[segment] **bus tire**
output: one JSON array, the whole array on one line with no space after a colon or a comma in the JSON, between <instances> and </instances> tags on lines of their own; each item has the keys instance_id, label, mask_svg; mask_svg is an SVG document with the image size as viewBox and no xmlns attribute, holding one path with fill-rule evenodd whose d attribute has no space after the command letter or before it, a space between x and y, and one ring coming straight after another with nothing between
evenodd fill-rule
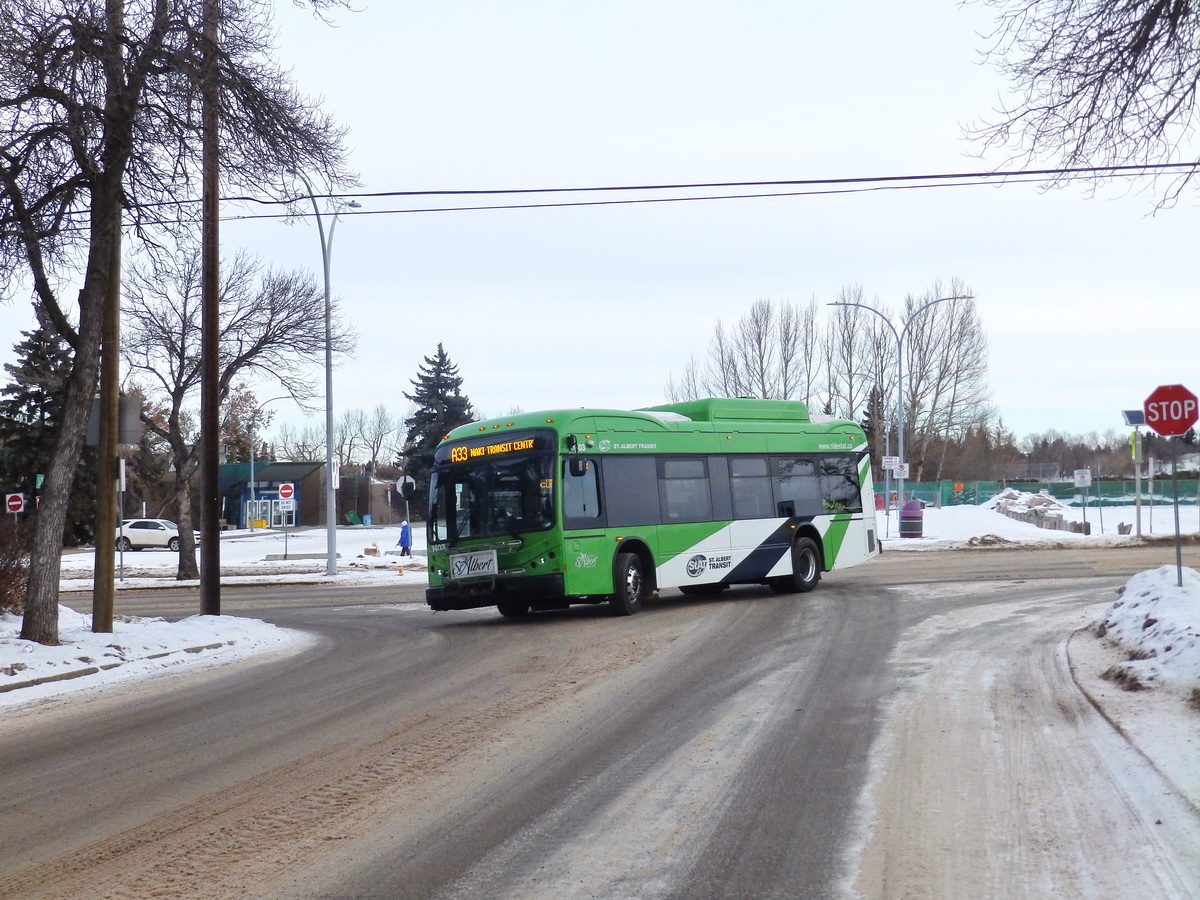
<instances>
[{"instance_id":1,"label":"bus tire","mask_svg":"<svg viewBox=\"0 0 1200 900\"><path fill-rule=\"evenodd\" d=\"M816 542L806 537L801 537L796 540L791 549L792 574L771 579L767 582L772 589L779 593L811 592L818 585L821 575L821 554Z\"/></svg>"},{"instance_id":2,"label":"bus tire","mask_svg":"<svg viewBox=\"0 0 1200 900\"><path fill-rule=\"evenodd\" d=\"M618 553L614 562L614 591L609 600L609 613L615 616L626 616L633 615L641 609L646 591L646 586L641 559L636 553Z\"/></svg>"},{"instance_id":3,"label":"bus tire","mask_svg":"<svg viewBox=\"0 0 1200 900\"><path fill-rule=\"evenodd\" d=\"M508 618L522 618L528 615L531 605L527 602L512 600L497 603L497 609L502 616Z\"/></svg>"}]
</instances>

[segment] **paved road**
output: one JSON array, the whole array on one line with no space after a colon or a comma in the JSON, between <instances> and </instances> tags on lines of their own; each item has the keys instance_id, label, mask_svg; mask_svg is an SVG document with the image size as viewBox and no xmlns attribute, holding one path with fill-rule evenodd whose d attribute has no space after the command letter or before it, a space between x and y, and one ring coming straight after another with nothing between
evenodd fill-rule
<instances>
[{"instance_id":1,"label":"paved road","mask_svg":"<svg viewBox=\"0 0 1200 900\"><path fill-rule=\"evenodd\" d=\"M225 591L224 610L316 632L323 640L303 655L58 703L9 720L1 738L0 897L633 897L733 897L948 896L923 868L898 863L937 853L905 832L905 817L933 815L896 773L928 779L938 768L929 745L896 724L899 714L953 731L961 725L929 710L973 708L969 701L930 704L926 684L977 686L989 708L1011 705L988 666L956 683L943 666L968 672L961 660L1024 658L1060 640L1129 573L1166 560L1162 548L1147 551L997 551L897 554L827 578L815 593L792 599L751 587L702 601L670 593L633 618L613 619L590 607L508 621L488 611L431 614L416 597L394 589L268 587ZM1014 896L988 892L987 883L1012 891L1027 860L1047 885L1073 890L1071 864L1013 851L993 862L1010 870L1007 880L971 882L971 896ZM147 595L121 612L175 616L196 611L193 591ZM1171 861L1182 851L1164 839L1165 866L1145 876L1171 888L1159 896L1189 896ZM1023 736L1056 724L1012 717L1009 746L1027 746ZM1075 696L1070 704L1038 703L1038 716L1086 717ZM1005 821L1007 796L963 812ZM1012 684L1013 695L1029 690L1050 663L1039 663ZM1018 850L1024 839L1015 824L999 829ZM1007 754L983 763L1002 767L1030 757ZM965 737L950 745L959 756L974 753ZM953 868L965 882L973 878L970 864ZM1070 678L1046 690L1070 693ZM935 837L953 846L953 828Z\"/></svg>"}]
</instances>

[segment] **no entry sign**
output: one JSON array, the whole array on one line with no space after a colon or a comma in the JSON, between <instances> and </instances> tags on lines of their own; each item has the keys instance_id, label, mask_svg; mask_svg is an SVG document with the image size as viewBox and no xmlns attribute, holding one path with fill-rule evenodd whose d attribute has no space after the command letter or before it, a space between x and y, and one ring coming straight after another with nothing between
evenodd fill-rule
<instances>
[{"instance_id":1,"label":"no entry sign","mask_svg":"<svg viewBox=\"0 0 1200 900\"><path fill-rule=\"evenodd\" d=\"M1182 385L1166 385L1156 388L1144 403L1145 424L1162 436L1169 437L1184 435L1197 421L1198 415L1197 396Z\"/></svg>"},{"instance_id":2,"label":"no entry sign","mask_svg":"<svg viewBox=\"0 0 1200 900\"><path fill-rule=\"evenodd\" d=\"M294 483L280 483L278 490L279 499L290 499L294 497Z\"/></svg>"},{"instance_id":3,"label":"no entry sign","mask_svg":"<svg viewBox=\"0 0 1200 900\"><path fill-rule=\"evenodd\" d=\"M6 495L6 510L10 513L19 513L24 510L25 502L24 494L19 493L10 493Z\"/></svg>"}]
</instances>

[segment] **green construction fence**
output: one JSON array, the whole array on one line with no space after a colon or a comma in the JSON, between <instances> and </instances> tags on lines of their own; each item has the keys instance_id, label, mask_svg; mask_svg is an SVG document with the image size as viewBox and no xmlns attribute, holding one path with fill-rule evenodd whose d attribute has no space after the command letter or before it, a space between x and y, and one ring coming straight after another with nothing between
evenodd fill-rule
<instances>
[{"instance_id":1,"label":"green construction fence","mask_svg":"<svg viewBox=\"0 0 1200 900\"><path fill-rule=\"evenodd\" d=\"M1075 486L1073 482L1002 482L972 481L966 482L939 481L935 482L905 482L905 492L908 497L919 499L932 506L971 505L982 504L1007 488L1032 493L1044 492L1069 506L1082 506L1084 502L1084 490ZM1137 486L1133 479L1125 480L1096 480L1087 489L1087 506L1134 506ZM1159 476L1152 481L1143 480L1141 484L1141 504L1171 504L1173 500L1172 478ZM1179 504L1196 505L1200 500L1200 478L1178 478ZM876 491L882 496L884 489L883 482L875 482ZM894 481L891 486L894 506L896 487Z\"/></svg>"}]
</instances>

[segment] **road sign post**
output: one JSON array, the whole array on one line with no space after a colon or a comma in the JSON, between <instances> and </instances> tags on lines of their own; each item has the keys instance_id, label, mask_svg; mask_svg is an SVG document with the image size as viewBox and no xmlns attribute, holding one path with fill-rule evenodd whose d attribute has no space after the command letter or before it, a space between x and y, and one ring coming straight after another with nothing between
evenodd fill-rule
<instances>
[{"instance_id":1,"label":"road sign post","mask_svg":"<svg viewBox=\"0 0 1200 900\"><path fill-rule=\"evenodd\" d=\"M288 522L289 514L294 514L295 504L295 487L293 482L282 482L278 488L278 503L277 508L281 514L284 532L284 559L288 560Z\"/></svg>"},{"instance_id":2,"label":"road sign post","mask_svg":"<svg viewBox=\"0 0 1200 900\"><path fill-rule=\"evenodd\" d=\"M1160 435L1170 439L1172 458L1172 476L1177 574L1177 586L1182 587L1182 559L1179 514L1177 459L1177 439L1195 425L1200 414L1196 395L1181 384L1158 386L1146 400L1143 405L1146 424Z\"/></svg>"},{"instance_id":3,"label":"road sign post","mask_svg":"<svg viewBox=\"0 0 1200 900\"><path fill-rule=\"evenodd\" d=\"M14 515L23 512L25 508L25 497L23 493L8 493L6 496L6 511Z\"/></svg>"}]
</instances>

